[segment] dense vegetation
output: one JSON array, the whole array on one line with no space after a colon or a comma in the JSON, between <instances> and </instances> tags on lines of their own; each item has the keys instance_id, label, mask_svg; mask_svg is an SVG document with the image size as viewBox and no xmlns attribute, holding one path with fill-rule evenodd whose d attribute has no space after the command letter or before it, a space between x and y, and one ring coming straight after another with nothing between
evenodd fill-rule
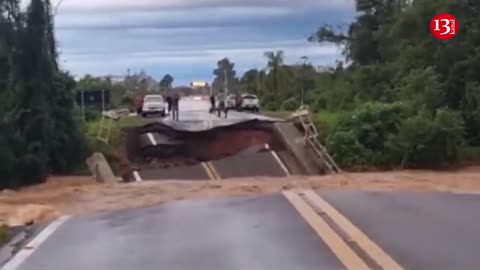
<instances>
[{"instance_id":1,"label":"dense vegetation","mask_svg":"<svg viewBox=\"0 0 480 270\"><path fill-rule=\"evenodd\" d=\"M311 42L334 43L342 48L346 61L337 63L336 67L315 71L308 61L293 66L283 64L282 52L266 52L268 62L266 70L248 70L241 79L238 90L252 91L261 96L266 110L293 110L301 104L302 92L305 92L305 101L317 111L348 112L333 125L326 127L320 122L320 128L331 128L324 138L327 145L334 156L343 166L368 166L397 167L440 166L458 161L460 152L465 146L480 146L480 57L480 1L472 0L382 0L356 0L357 17L344 32L327 25L319 28L310 38ZM459 21L459 31L456 37L447 41L441 41L433 37L429 30L430 19L443 11L455 15Z\"/></svg>"},{"instance_id":2,"label":"dense vegetation","mask_svg":"<svg viewBox=\"0 0 480 270\"><path fill-rule=\"evenodd\" d=\"M76 83L69 74L60 70L57 63L57 55L50 4L48 0L32 0L25 12L20 11L18 0L0 0L0 162L0 172L1 178L0 187L11 187L43 182L50 172L68 172L85 157L87 147L76 116L72 89Z\"/></svg>"}]
</instances>

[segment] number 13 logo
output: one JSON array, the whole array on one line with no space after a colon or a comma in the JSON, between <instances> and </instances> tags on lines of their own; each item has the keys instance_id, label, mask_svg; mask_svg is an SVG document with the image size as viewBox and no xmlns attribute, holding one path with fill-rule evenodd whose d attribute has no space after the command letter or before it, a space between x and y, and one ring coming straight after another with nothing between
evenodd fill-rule
<instances>
[{"instance_id":1,"label":"number 13 logo","mask_svg":"<svg viewBox=\"0 0 480 270\"><path fill-rule=\"evenodd\" d=\"M447 13L443 13L436 16L432 19L430 25L430 29L433 35L437 38L443 40L447 40L452 38L457 34L458 28L458 22L456 18L452 15Z\"/></svg>"}]
</instances>

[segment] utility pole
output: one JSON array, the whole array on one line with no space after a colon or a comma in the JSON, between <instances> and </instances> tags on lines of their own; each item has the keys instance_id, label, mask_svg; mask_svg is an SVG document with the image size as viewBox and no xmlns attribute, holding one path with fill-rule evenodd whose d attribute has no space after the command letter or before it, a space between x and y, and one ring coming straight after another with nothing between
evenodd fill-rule
<instances>
[{"instance_id":1,"label":"utility pole","mask_svg":"<svg viewBox=\"0 0 480 270\"><path fill-rule=\"evenodd\" d=\"M256 94L259 94L259 89L260 87L259 88L260 81L260 77L259 79L260 75L260 70L257 70L256 77Z\"/></svg>"},{"instance_id":2,"label":"utility pole","mask_svg":"<svg viewBox=\"0 0 480 270\"><path fill-rule=\"evenodd\" d=\"M102 95L102 114L105 110L105 99L104 95L104 91L103 87L101 91Z\"/></svg>"},{"instance_id":3,"label":"utility pole","mask_svg":"<svg viewBox=\"0 0 480 270\"><path fill-rule=\"evenodd\" d=\"M302 76L303 82L302 80L301 98L301 106L304 106L305 98L305 91L306 91L305 87L305 83L307 79L307 71L308 57L304 56L302 56L301 59L303 60L302 71Z\"/></svg>"},{"instance_id":4,"label":"utility pole","mask_svg":"<svg viewBox=\"0 0 480 270\"><path fill-rule=\"evenodd\" d=\"M224 81L225 95L228 95L228 83L227 72L228 71L224 70Z\"/></svg>"}]
</instances>

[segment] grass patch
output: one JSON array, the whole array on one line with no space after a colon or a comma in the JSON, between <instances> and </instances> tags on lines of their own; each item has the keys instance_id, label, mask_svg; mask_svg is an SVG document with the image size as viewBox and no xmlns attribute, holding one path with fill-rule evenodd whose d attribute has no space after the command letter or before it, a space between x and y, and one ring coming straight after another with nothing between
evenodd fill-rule
<instances>
[{"instance_id":1,"label":"grass patch","mask_svg":"<svg viewBox=\"0 0 480 270\"><path fill-rule=\"evenodd\" d=\"M346 113L342 112L331 112L323 111L321 112L316 113L314 117L315 117L314 121L332 126L336 124L341 116Z\"/></svg>"},{"instance_id":2,"label":"grass patch","mask_svg":"<svg viewBox=\"0 0 480 270\"><path fill-rule=\"evenodd\" d=\"M128 116L112 122L112 127L110 136L109 145L116 147L123 144L122 132L121 131L123 128L141 126L149 123L154 120L135 116ZM87 136L91 139L96 139L98 135L101 122L101 119L100 119L86 123L86 132ZM109 119L106 119L106 123L108 123Z\"/></svg>"},{"instance_id":3,"label":"grass patch","mask_svg":"<svg viewBox=\"0 0 480 270\"><path fill-rule=\"evenodd\" d=\"M118 174L120 172L121 162L125 145L125 133L121 131L123 128L140 126L157 120L154 119L150 119L134 116L128 116L112 122L112 126L108 144L97 139L101 123L101 119L97 119L93 121L86 122L84 131L87 137L89 148L91 152L99 152L103 154L110 164L114 173ZM87 166L84 164L80 164L74 171L74 175L89 175L90 173ZM110 119L105 119L105 123L109 123ZM105 133L105 130L101 131Z\"/></svg>"},{"instance_id":4,"label":"grass patch","mask_svg":"<svg viewBox=\"0 0 480 270\"><path fill-rule=\"evenodd\" d=\"M327 136L331 133L333 129L337 124L339 120L345 112L331 112L323 111L315 114L313 120L317 129L319 133L319 137L320 141L324 143Z\"/></svg>"}]
</instances>

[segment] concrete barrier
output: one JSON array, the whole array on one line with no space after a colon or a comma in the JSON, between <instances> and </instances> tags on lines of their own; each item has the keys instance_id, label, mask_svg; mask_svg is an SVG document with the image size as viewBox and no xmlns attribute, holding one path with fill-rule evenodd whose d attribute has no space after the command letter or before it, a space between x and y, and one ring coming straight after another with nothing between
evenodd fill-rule
<instances>
[{"instance_id":1,"label":"concrete barrier","mask_svg":"<svg viewBox=\"0 0 480 270\"><path fill-rule=\"evenodd\" d=\"M98 153L94 153L91 157L87 158L86 163L91 173L95 178L97 182L112 183L117 182L117 179L103 154L96 152Z\"/></svg>"}]
</instances>

